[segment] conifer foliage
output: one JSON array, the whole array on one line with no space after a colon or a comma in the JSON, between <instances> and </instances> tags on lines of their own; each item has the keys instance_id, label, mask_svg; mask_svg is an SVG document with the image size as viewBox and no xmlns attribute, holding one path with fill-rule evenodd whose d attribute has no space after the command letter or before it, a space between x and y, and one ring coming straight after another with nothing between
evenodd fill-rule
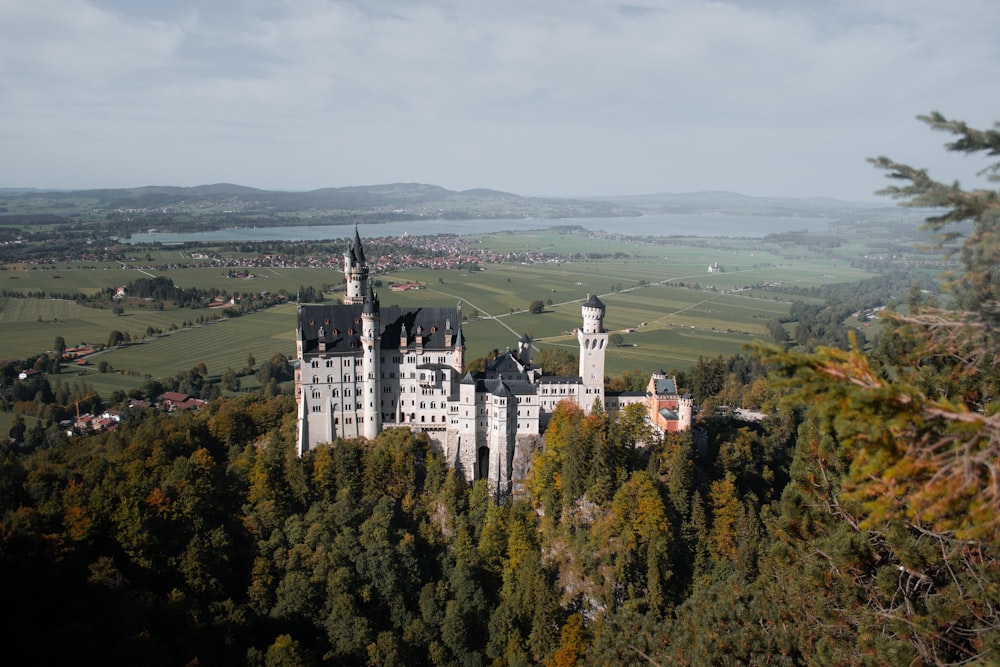
<instances>
[{"instance_id":1,"label":"conifer foliage","mask_svg":"<svg viewBox=\"0 0 1000 667\"><path fill-rule=\"evenodd\" d=\"M902 312L886 312L878 345L866 350L839 335L761 345L748 358L703 359L682 383L703 409L692 432L653 434L639 405L617 412L558 405L520 493L498 502L485 480L469 483L422 434L395 428L369 440L338 440L296 457L294 400L255 394L213 401L210 409L196 414L134 413L116 432L43 440L30 450L0 445L0 595L9 613L0 634L10 664L483 665L943 665L1000 664L1000 204L997 192L937 183L922 171L880 157L872 162L902 184L886 190L907 205L934 208L928 223L954 261L946 300L930 302L915 288ZM1000 131L979 131L932 113L922 120L957 137L950 150L1000 156ZM768 413L761 421L743 421L734 406ZM1000 180L1000 165L983 171L990 181Z\"/></svg>"},{"instance_id":2,"label":"conifer foliage","mask_svg":"<svg viewBox=\"0 0 1000 667\"><path fill-rule=\"evenodd\" d=\"M890 186L883 192L903 200L904 205L935 209L926 226L939 232L939 244L960 263L946 278L952 299L947 307L923 307L915 301L906 314L890 314L886 334L891 343L881 345L878 354L822 348L808 354L771 348L768 358L788 380L790 404L809 404L814 427L799 436L800 475L788 490L777 534L786 547L810 545L813 555L786 548L778 558L806 572L826 571L841 628L849 628L857 647L891 663L893 655L934 665L997 660L1000 632L998 537L1000 533L1000 413L997 395L1000 348L1000 200L995 190L966 190L932 180L926 172L880 157L871 162L907 184ZM920 118L933 128L957 135L949 150L1000 156L1000 131L979 131L935 113ZM811 522L786 504L823 509ZM831 625L829 609L811 618L814 628ZM1000 180L1000 162L981 172L991 181Z\"/></svg>"}]
</instances>

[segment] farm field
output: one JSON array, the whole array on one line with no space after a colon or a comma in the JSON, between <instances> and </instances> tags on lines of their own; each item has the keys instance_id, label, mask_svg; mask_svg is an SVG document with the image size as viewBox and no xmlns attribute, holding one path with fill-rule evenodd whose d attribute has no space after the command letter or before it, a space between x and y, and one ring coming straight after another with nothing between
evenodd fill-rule
<instances>
[{"instance_id":1,"label":"farm field","mask_svg":"<svg viewBox=\"0 0 1000 667\"><path fill-rule=\"evenodd\" d=\"M576 352L575 328L580 324L580 303L594 292L607 304L606 329L623 335L623 346L609 348L606 370L610 375L633 369L688 369L701 357L741 353L747 343L767 335L767 321L787 315L794 296L781 293L781 285L804 287L856 281L873 275L851 267L845 258L827 257L803 247L781 248L758 239L660 239L656 243L624 237L605 237L547 231L479 235L482 244L498 250L549 249L572 257L562 262L489 264L480 271L413 269L377 276L382 305L462 306L468 361L515 344L523 332L532 337L537 348L552 346ZM112 330L128 331L141 341L94 356L89 369L65 369L64 381L80 372L102 394L139 385L148 377L168 377L203 361L212 376L245 366L249 352L261 363L277 353L294 356L295 303L204 325L184 326L213 312L206 308L162 310L131 304L122 315L64 300L0 298L1 358L24 358L50 349L56 336L63 336L68 344L106 342ZM331 268L253 269L254 279L231 279L222 268L178 268L155 272L89 263L86 268L62 263L42 269L12 268L0 272L3 288L51 293L112 288L144 275L168 275L178 286L241 292L283 291L293 296L300 287L342 283L337 256ZM390 283L420 283L421 289L395 293ZM156 260L175 252L181 260L188 251L155 249ZM537 299L546 304L542 314L530 314L529 305ZM104 360L117 372L99 374L93 366ZM717 262L725 271L710 273L708 267Z\"/></svg>"},{"instance_id":2,"label":"farm field","mask_svg":"<svg viewBox=\"0 0 1000 667\"><path fill-rule=\"evenodd\" d=\"M254 356L259 365L279 352L292 359L295 353L294 325L295 319L295 305L282 305L260 312L174 331L168 334L154 336L140 342L98 353L92 362L107 361L115 369L125 373L136 372L156 378L169 376L200 363L205 363L209 376L219 376L229 368L239 370L245 366L249 353ZM98 381L92 371L87 380L96 385Z\"/></svg>"}]
</instances>

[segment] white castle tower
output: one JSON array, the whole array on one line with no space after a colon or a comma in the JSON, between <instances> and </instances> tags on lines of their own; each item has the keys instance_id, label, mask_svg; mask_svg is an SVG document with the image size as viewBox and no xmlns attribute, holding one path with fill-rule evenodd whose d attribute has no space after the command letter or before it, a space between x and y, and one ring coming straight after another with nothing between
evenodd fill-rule
<instances>
[{"instance_id":1,"label":"white castle tower","mask_svg":"<svg viewBox=\"0 0 1000 667\"><path fill-rule=\"evenodd\" d=\"M360 340L362 352L363 429L364 436L369 439L374 439L381 430L381 415L380 404L381 398L380 365L380 319L378 298L370 288L365 297L362 309L362 328Z\"/></svg>"},{"instance_id":2,"label":"white castle tower","mask_svg":"<svg viewBox=\"0 0 1000 667\"><path fill-rule=\"evenodd\" d=\"M369 271L357 227L356 225L354 238L349 244L344 256L344 273L347 286L346 293L343 299L343 304L362 304L367 296Z\"/></svg>"},{"instance_id":3,"label":"white castle tower","mask_svg":"<svg viewBox=\"0 0 1000 667\"><path fill-rule=\"evenodd\" d=\"M604 405L604 381L605 359L608 337L603 325L605 305L596 295L590 294L582 306L583 326L578 331L578 340L580 348L579 363L579 374L585 390L581 397L581 407L589 413L595 399Z\"/></svg>"}]
</instances>

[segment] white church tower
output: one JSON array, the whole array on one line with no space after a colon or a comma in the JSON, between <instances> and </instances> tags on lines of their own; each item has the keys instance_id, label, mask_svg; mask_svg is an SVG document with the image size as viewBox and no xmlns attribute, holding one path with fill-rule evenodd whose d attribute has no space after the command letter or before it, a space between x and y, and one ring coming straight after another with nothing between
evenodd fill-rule
<instances>
[{"instance_id":1,"label":"white church tower","mask_svg":"<svg viewBox=\"0 0 1000 667\"><path fill-rule=\"evenodd\" d=\"M606 306L596 295L590 294L582 306L583 326L578 330L579 352L579 373L583 386L580 396L581 407L588 413L591 409L595 399L600 401L600 405L604 406L604 381L605 357L608 340L608 334L602 325Z\"/></svg>"}]
</instances>

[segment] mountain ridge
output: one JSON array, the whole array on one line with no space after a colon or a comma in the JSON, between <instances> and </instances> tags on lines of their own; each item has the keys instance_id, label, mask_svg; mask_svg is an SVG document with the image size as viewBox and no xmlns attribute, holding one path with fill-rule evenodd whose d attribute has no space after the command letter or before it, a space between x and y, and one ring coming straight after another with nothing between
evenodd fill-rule
<instances>
[{"instance_id":1,"label":"mountain ridge","mask_svg":"<svg viewBox=\"0 0 1000 667\"><path fill-rule=\"evenodd\" d=\"M722 190L711 190L681 193L667 192L632 195L594 195L567 197L528 196L487 188L452 190L437 185L409 182L346 186L332 186L307 190L270 190L224 182L192 186L149 185L127 188L102 188L75 190L28 188L0 188L0 200L46 198L57 200L90 199L101 208L160 207L189 203L210 203L225 198L280 211L317 209L336 210L376 209L395 206L422 205L444 202L471 204L475 200L485 200L495 205L501 201L524 209L527 202L534 206L580 209L594 209L601 214L616 215L631 214L610 210L625 208L635 213L704 210L716 212L739 210L790 210L809 211L869 208L881 208L877 204L854 202L819 196L789 197L757 196Z\"/></svg>"},{"instance_id":2,"label":"mountain ridge","mask_svg":"<svg viewBox=\"0 0 1000 667\"><path fill-rule=\"evenodd\" d=\"M121 237L152 229L175 232L204 231L228 228L367 224L429 220L560 220L639 217L650 215L721 215L812 220L838 220L856 225L894 211L892 218L901 215L891 203L883 206L818 197L761 197L720 190L685 193L664 192L642 195L562 197L527 196L486 188L474 188L460 191L423 183L391 183L320 188L302 191L266 190L232 183L223 182L193 186L156 186L78 190L0 190L0 231L15 236L18 228L66 225Z\"/></svg>"}]
</instances>

